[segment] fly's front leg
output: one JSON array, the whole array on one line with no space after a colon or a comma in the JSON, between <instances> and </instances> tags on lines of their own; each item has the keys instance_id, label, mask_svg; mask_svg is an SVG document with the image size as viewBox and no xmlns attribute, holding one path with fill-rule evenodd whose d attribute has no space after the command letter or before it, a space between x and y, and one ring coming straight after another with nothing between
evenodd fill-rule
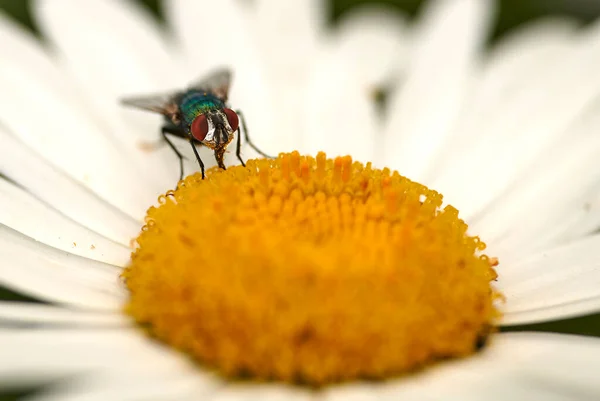
<instances>
[{"instance_id":1,"label":"fly's front leg","mask_svg":"<svg viewBox=\"0 0 600 401\"><path fill-rule=\"evenodd\" d=\"M236 155L238 159L244 167L246 166L241 156L241 139L240 137L241 135L239 127L238 126L237 134L236 151Z\"/></svg>"},{"instance_id":2,"label":"fly's front leg","mask_svg":"<svg viewBox=\"0 0 600 401\"><path fill-rule=\"evenodd\" d=\"M262 151L254 145L249 136L247 127L245 119L243 114L240 110L236 110L236 112L239 117L241 121L241 124L238 128L238 136L240 133L240 129L243 128L244 133L244 138L248 145L258 153L264 157L273 159L274 157L268 155ZM239 149L242 146L238 143L236 151L236 155L243 165L245 163L242 161ZM239 142L239 135L238 140Z\"/></svg>"},{"instance_id":3,"label":"fly's front leg","mask_svg":"<svg viewBox=\"0 0 600 401\"><path fill-rule=\"evenodd\" d=\"M189 141L199 165L201 170L202 178L203 180L205 177L205 169L203 161L202 161L194 143L194 139L190 134L189 137Z\"/></svg>"}]
</instances>

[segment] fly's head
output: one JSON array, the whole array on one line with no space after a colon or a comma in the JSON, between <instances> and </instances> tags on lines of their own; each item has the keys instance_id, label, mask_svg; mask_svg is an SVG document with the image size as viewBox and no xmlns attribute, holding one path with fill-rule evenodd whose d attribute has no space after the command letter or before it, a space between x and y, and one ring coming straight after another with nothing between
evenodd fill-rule
<instances>
[{"instance_id":1,"label":"fly's head","mask_svg":"<svg viewBox=\"0 0 600 401\"><path fill-rule=\"evenodd\" d=\"M204 145L212 149L224 147L232 141L235 132L238 128L239 124L239 119L237 114L233 110L226 108L213 110L198 114L192 122L189 128L192 136Z\"/></svg>"}]
</instances>

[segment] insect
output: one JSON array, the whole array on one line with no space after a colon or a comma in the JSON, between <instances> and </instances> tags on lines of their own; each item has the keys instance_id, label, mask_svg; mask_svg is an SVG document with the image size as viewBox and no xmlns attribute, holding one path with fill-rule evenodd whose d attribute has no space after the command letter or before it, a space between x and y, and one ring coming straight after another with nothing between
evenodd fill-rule
<instances>
[{"instance_id":1,"label":"insect","mask_svg":"<svg viewBox=\"0 0 600 401\"><path fill-rule=\"evenodd\" d=\"M206 146L214 151L215 160L220 168L226 169L223 159L227 147L237 131L236 156L245 167L241 154L240 121L245 140L256 152L265 157L270 157L256 147L249 138L246 124L243 115L239 110L235 111L228 107L228 96L231 79L231 72L227 69L220 69L213 72L184 90L157 95L126 98L121 100L122 104L149 111L162 114L165 118L165 122L161 129L161 134L163 138L179 159L180 173L180 181L183 177L183 161L184 157L169 138L169 135L185 139L189 141L200 167L203 180L205 176L204 164L197 150L196 145Z\"/></svg>"}]
</instances>

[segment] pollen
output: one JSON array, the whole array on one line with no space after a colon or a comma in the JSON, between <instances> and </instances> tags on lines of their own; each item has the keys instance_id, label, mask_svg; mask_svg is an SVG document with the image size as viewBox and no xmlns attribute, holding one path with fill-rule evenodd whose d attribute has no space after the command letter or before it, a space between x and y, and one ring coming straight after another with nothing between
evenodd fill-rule
<instances>
[{"instance_id":1,"label":"pollen","mask_svg":"<svg viewBox=\"0 0 600 401\"><path fill-rule=\"evenodd\" d=\"M354 161L349 157L327 158L323 152L312 158L292 151L275 159L251 160L244 166L208 170L204 181L199 173L180 181L177 189L159 197L159 206L148 209L146 221L123 277L130 294L125 310L154 337L190 355L202 365L227 376L298 383L320 386L339 381L388 378L418 369L442 359L467 356L477 351L490 333L498 313L494 305L500 295L492 288L497 260L482 253L486 245L477 237L467 235L467 227L453 206L442 206L442 195L387 169L377 169Z\"/></svg>"}]
</instances>

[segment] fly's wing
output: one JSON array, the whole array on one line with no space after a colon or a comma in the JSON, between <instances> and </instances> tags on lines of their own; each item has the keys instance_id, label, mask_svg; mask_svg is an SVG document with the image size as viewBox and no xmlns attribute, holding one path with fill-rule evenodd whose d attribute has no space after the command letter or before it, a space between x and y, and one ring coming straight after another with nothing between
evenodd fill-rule
<instances>
[{"instance_id":1,"label":"fly's wing","mask_svg":"<svg viewBox=\"0 0 600 401\"><path fill-rule=\"evenodd\" d=\"M206 76L195 82L190 85L189 89L211 92L224 102L227 102L232 75L229 69L225 68L222 68L215 70Z\"/></svg>"},{"instance_id":2,"label":"fly's wing","mask_svg":"<svg viewBox=\"0 0 600 401\"><path fill-rule=\"evenodd\" d=\"M133 97L129 97L121 99L121 104L132 107L165 115L175 122L177 119L179 110L177 102L178 92L170 92L170 93Z\"/></svg>"}]
</instances>

